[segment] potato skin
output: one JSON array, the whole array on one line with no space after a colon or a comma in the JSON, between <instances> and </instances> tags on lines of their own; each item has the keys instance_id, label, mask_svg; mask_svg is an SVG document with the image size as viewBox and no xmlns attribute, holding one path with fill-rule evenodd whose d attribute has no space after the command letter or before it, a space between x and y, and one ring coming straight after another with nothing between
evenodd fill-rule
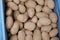
<instances>
[{"instance_id":1,"label":"potato skin","mask_svg":"<svg viewBox=\"0 0 60 40\"><path fill-rule=\"evenodd\" d=\"M18 6L13 2L8 2L7 5L9 7L13 10L17 10L18 8ZM11 6L11 4L12 4L12 5Z\"/></svg>"},{"instance_id":2,"label":"potato skin","mask_svg":"<svg viewBox=\"0 0 60 40\"><path fill-rule=\"evenodd\" d=\"M12 14L12 9L10 8L8 8L6 12L6 16L11 16Z\"/></svg>"},{"instance_id":3,"label":"potato skin","mask_svg":"<svg viewBox=\"0 0 60 40\"><path fill-rule=\"evenodd\" d=\"M25 13L26 9L24 5L20 4L19 5L19 10L21 13Z\"/></svg>"},{"instance_id":4,"label":"potato skin","mask_svg":"<svg viewBox=\"0 0 60 40\"><path fill-rule=\"evenodd\" d=\"M48 19L48 14L47 14L44 12L37 12L36 15L38 18L47 17Z\"/></svg>"},{"instance_id":5,"label":"potato skin","mask_svg":"<svg viewBox=\"0 0 60 40\"><path fill-rule=\"evenodd\" d=\"M47 25L51 24L51 23L50 19L43 17L45 18L40 18L39 20L42 26L43 25Z\"/></svg>"},{"instance_id":6,"label":"potato skin","mask_svg":"<svg viewBox=\"0 0 60 40\"><path fill-rule=\"evenodd\" d=\"M44 0L36 0L36 2L40 5L44 5Z\"/></svg>"},{"instance_id":7,"label":"potato skin","mask_svg":"<svg viewBox=\"0 0 60 40\"><path fill-rule=\"evenodd\" d=\"M46 26L42 26L41 29L42 32L50 32L52 28L52 26L50 25Z\"/></svg>"},{"instance_id":8,"label":"potato skin","mask_svg":"<svg viewBox=\"0 0 60 40\"><path fill-rule=\"evenodd\" d=\"M12 35L14 36L11 36L10 40L18 40L18 36L16 35Z\"/></svg>"},{"instance_id":9,"label":"potato skin","mask_svg":"<svg viewBox=\"0 0 60 40\"><path fill-rule=\"evenodd\" d=\"M42 10L44 12L48 14L52 11L51 9L46 6L44 6Z\"/></svg>"},{"instance_id":10,"label":"potato skin","mask_svg":"<svg viewBox=\"0 0 60 40\"><path fill-rule=\"evenodd\" d=\"M6 27L7 29L11 29L11 28L13 24L13 20L12 16L8 16L7 18L6 16Z\"/></svg>"},{"instance_id":11,"label":"potato skin","mask_svg":"<svg viewBox=\"0 0 60 40\"><path fill-rule=\"evenodd\" d=\"M22 30L18 32L18 40L25 40L25 34L24 30Z\"/></svg>"},{"instance_id":12,"label":"potato skin","mask_svg":"<svg viewBox=\"0 0 60 40\"><path fill-rule=\"evenodd\" d=\"M42 6L38 5L36 5L35 10L36 8L36 12L38 12L42 11Z\"/></svg>"},{"instance_id":13,"label":"potato skin","mask_svg":"<svg viewBox=\"0 0 60 40\"><path fill-rule=\"evenodd\" d=\"M17 20L20 22L26 22L28 18L29 17L25 14L20 14L17 16Z\"/></svg>"},{"instance_id":14,"label":"potato skin","mask_svg":"<svg viewBox=\"0 0 60 40\"><path fill-rule=\"evenodd\" d=\"M33 17L35 13L34 8L30 8L26 11L28 12L28 15L31 19Z\"/></svg>"},{"instance_id":15,"label":"potato skin","mask_svg":"<svg viewBox=\"0 0 60 40\"><path fill-rule=\"evenodd\" d=\"M58 30L56 28L52 30L49 32L50 37L54 37L58 34Z\"/></svg>"},{"instance_id":16,"label":"potato skin","mask_svg":"<svg viewBox=\"0 0 60 40\"><path fill-rule=\"evenodd\" d=\"M26 2L25 5L27 8L35 8L36 4L34 1L30 0Z\"/></svg>"},{"instance_id":17,"label":"potato skin","mask_svg":"<svg viewBox=\"0 0 60 40\"><path fill-rule=\"evenodd\" d=\"M29 21L24 24L24 28L31 31L35 29L36 26L35 23Z\"/></svg>"},{"instance_id":18,"label":"potato skin","mask_svg":"<svg viewBox=\"0 0 60 40\"><path fill-rule=\"evenodd\" d=\"M41 34L41 32L38 28L34 30L33 39L34 40L41 40L42 39Z\"/></svg>"},{"instance_id":19,"label":"potato skin","mask_svg":"<svg viewBox=\"0 0 60 40\"><path fill-rule=\"evenodd\" d=\"M47 1L47 5L50 9L54 9L55 5L53 0L45 0Z\"/></svg>"},{"instance_id":20,"label":"potato skin","mask_svg":"<svg viewBox=\"0 0 60 40\"><path fill-rule=\"evenodd\" d=\"M51 18L52 23L57 23L57 18L56 13L52 12L49 13L50 20Z\"/></svg>"},{"instance_id":21,"label":"potato skin","mask_svg":"<svg viewBox=\"0 0 60 40\"><path fill-rule=\"evenodd\" d=\"M50 40L49 34L46 32L42 32L42 39L45 40Z\"/></svg>"},{"instance_id":22,"label":"potato skin","mask_svg":"<svg viewBox=\"0 0 60 40\"><path fill-rule=\"evenodd\" d=\"M52 37L51 40L59 40L59 38L57 37Z\"/></svg>"},{"instance_id":23,"label":"potato skin","mask_svg":"<svg viewBox=\"0 0 60 40\"><path fill-rule=\"evenodd\" d=\"M19 4L19 0L13 0L14 3Z\"/></svg>"},{"instance_id":24,"label":"potato skin","mask_svg":"<svg viewBox=\"0 0 60 40\"><path fill-rule=\"evenodd\" d=\"M33 39L32 35L27 35L25 39L26 40L33 40Z\"/></svg>"},{"instance_id":25,"label":"potato skin","mask_svg":"<svg viewBox=\"0 0 60 40\"><path fill-rule=\"evenodd\" d=\"M33 23L37 23L38 19L35 15L31 20Z\"/></svg>"},{"instance_id":26,"label":"potato skin","mask_svg":"<svg viewBox=\"0 0 60 40\"><path fill-rule=\"evenodd\" d=\"M15 21L10 31L11 34L13 35L17 33L19 29L19 25L18 21Z\"/></svg>"}]
</instances>

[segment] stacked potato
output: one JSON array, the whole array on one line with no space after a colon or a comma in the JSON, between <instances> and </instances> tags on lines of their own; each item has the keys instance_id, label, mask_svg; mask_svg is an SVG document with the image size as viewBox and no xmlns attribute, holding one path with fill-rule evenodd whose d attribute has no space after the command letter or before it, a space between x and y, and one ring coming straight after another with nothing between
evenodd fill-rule
<instances>
[{"instance_id":1,"label":"stacked potato","mask_svg":"<svg viewBox=\"0 0 60 40\"><path fill-rule=\"evenodd\" d=\"M53 12L53 10L55 6L54 1L52 0L6 0L7 5L6 16L6 26L7 30L9 33L8 32L9 40L59 40L57 36L58 32L57 25L57 17L55 12Z\"/></svg>"}]
</instances>

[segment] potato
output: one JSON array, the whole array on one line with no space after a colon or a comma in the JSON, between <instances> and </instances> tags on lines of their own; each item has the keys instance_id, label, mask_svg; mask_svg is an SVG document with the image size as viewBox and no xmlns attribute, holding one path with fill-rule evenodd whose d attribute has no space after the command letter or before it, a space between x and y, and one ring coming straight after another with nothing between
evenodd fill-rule
<instances>
[{"instance_id":1,"label":"potato","mask_svg":"<svg viewBox=\"0 0 60 40\"><path fill-rule=\"evenodd\" d=\"M35 29L36 26L35 23L29 21L25 23L24 24L24 28L31 31Z\"/></svg>"},{"instance_id":2,"label":"potato","mask_svg":"<svg viewBox=\"0 0 60 40\"><path fill-rule=\"evenodd\" d=\"M27 30L25 30L25 34L28 35L33 35L33 33L31 31Z\"/></svg>"},{"instance_id":3,"label":"potato","mask_svg":"<svg viewBox=\"0 0 60 40\"><path fill-rule=\"evenodd\" d=\"M18 33L19 27L19 23L16 21L15 21L10 31L11 34L13 35L17 33Z\"/></svg>"},{"instance_id":4,"label":"potato","mask_svg":"<svg viewBox=\"0 0 60 40\"><path fill-rule=\"evenodd\" d=\"M12 35L14 36L11 36L10 40L18 40L18 36L16 35Z\"/></svg>"},{"instance_id":5,"label":"potato","mask_svg":"<svg viewBox=\"0 0 60 40\"><path fill-rule=\"evenodd\" d=\"M57 37L52 37L51 40L59 40L59 38Z\"/></svg>"},{"instance_id":6,"label":"potato","mask_svg":"<svg viewBox=\"0 0 60 40\"><path fill-rule=\"evenodd\" d=\"M36 12L40 12L42 10L42 6L38 5L36 5L35 10L36 8Z\"/></svg>"},{"instance_id":7,"label":"potato","mask_svg":"<svg viewBox=\"0 0 60 40\"><path fill-rule=\"evenodd\" d=\"M50 32L52 28L52 26L50 25L46 26L42 26L41 29L42 32Z\"/></svg>"},{"instance_id":8,"label":"potato","mask_svg":"<svg viewBox=\"0 0 60 40\"><path fill-rule=\"evenodd\" d=\"M12 14L12 9L10 8L8 8L6 12L6 16L11 16Z\"/></svg>"},{"instance_id":9,"label":"potato","mask_svg":"<svg viewBox=\"0 0 60 40\"><path fill-rule=\"evenodd\" d=\"M27 8L35 8L36 4L34 1L30 0L26 2L25 5Z\"/></svg>"},{"instance_id":10,"label":"potato","mask_svg":"<svg viewBox=\"0 0 60 40\"><path fill-rule=\"evenodd\" d=\"M43 17L44 18L40 18L39 21L41 24L42 25L47 25L51 24L51 23L50 19Z\"/></svg>"},{"instance_id":11,"label":"potato","mask_svg":"<svg viewBox=\"0 0 60 40\"><path fill-rule=\"evenodd\" d=\"M57 26L57 24L53 23L50 25L54 28L58 27Z\"/></svg>"},{"instance_id":12,"label":"potato","mask_svg":"<svg viewBox=\"0 0 60 40\"><path fill-rule=\"evenodd\" d=\"M24 30L20 30L18 33L18 40L25 40L25 34Z\"/></svg>"},{"instance_id":13,"label":"potato","mask_svg":"<svg viewBox=\"0 0 60 40\"><path fill-rule=\"evenodd\" d=\"M40 27L38 28L42 27L42 25L38 19L37 26L38 27Z\"/></svg>"},{"instance_id":14,"label":"potato","mask_svg":"<svg viewBox=\"0 0 60 40\"><path fill-rule=\"evenodd\" d=\"M35 15L31 20L33 23L37 23L38 19Z\"/></svg>"},{"instance_id":15,"label":"potato","mask_svg":"<svg viewBox=\"0 0 60 40\"><path fill-rule=\"evenodd\" d=\"M17 19L17 16L20 14L19 11L14 11L14 19L18 20Z\"/></svg>"},{"instance_id":16,"label":"potato","mask_svg":"<svg viewBox=\"0 0 60 40\"><path fill-rule=\"evenodd\" d=\"M58 33L58 29L54 28L56 29L51 30L49 33L50 37L55 37Z\"/></svg>"},{"instance_id":17,"label":"potato","mask_svg":"<svg viewBox=\"0 0 60 40\"><path fill-rule=\"evenodd\" d=\"M42 40L41 33L39 29L37 27L34 31L33 38L33 40Z\"/></svg>"},{"instance_id":18,"label":"potato","mask_svg":"<svg viewBox=\"0 0 60 40\"><path fill-rule=\"evenodd\" d=\"M26 2L28 0L19 0L22 2Z\"/></svg>"},{"instance_id":19,"label":"potato","mask_svg":"<svg viewBox=\"0 0 60 40\"><path fill-rule=\"evenodd\" d=\"M28 16L31 18L34 16L35 12L33 8L30 8L26 11L28 12Z\"/></svg>"},{"instance_id":20,"label":"potato","mask_svg":"<svg viewBox=\"0 0 60 40\"><path fill-rule=\"evenodd\" d=\"M51 9L46 6L44 6L42 10L44 12L48 14L52 11Z\"/></svg>"},{"instance_id":21,"label":"potato","mask_svg":"<svg viewBox=\"0 0 60 40\"><path fill-rule=\"evenodd\" d=\"M18 6L13 2L8 2L7 5L9 7L13 10L17 10L18 8ZM11 4L12 4L12 5L11 6Z\"/></svg>"},{"instance_id":22,"label":"potato","mask_svg":"<svg viewBox=\"0 0 60 40\"><path fill-rule=\"evenodd\" d=\"M13 20L12 16L8 16L7 18L6 16L6 27L7 29L11 29L11 28L13 24Z\"/></svg>"},{"instance_id":23,"label":"potato","mask_svg":"<svg viewBox=\"0 0 60 40\"><path fill-rule=\"evenodd\" d=\"M49 16L52 22L53 23L57 23L57 17L56 13L52 12L48 14L50 15Z\"/></svg>"},{"instance_id":24,"label":"potato","mask_svg":"<svg viewBox=\"0 0 60 40\"><path fill-rule=\"evenodd\" d=\"M13 0L14 3L19 4L19 0Z\"/></svg>"},{"instance_id":25,"label":"potato","mask_svg":"<svg viewBox=\"0 0 60 40\"><path fill-rule=\"evenodd\" d=\"M42 32L42 40L50 40L49 34L46 32Z\"/></svg>"},{"instance_id":26,"label":"potato","mask_svg":"<svg viewBox=\"0 0 60 40\"><path fill-rule=\"evenodd\" d=\"M20 22L19 25L20 29L22 29L24 25L22 25L24 24Z\"/></svg>"},{"instance_id":27,"label":"potato","mask_svg":"<svg viewBox=\"0 0 60 40\"><path fill-rule=\"evenodd\" d=\"M24 5L19 4L19 10L21 13L25 13L26 9Z\"/></svg>"},{"instance_id":28,"label":"potato","mask_svg":"<svg viewBox=\"0 0 60 40\"><path fill-rule=\"evenodd\" d=\"M48 19L48 15L46 13L42 12L37 12L36 15L38 18L47 17Z\"/></svg>"},{"instance_id":29,"label":"potato","mask_svg":"<svg viewBox=\"0 0 60 40\"><path fill-rule=\"evenodd\" d=\"M53 0L46 0L47 2L47 4L46 4L50 9L54 9L55 5Z\"/></svg>"},{"instance_id":30,"label":"potato","mask_svg":"<svg viewBox=\"0 0 60 40\"><path fill-rule=\"evenodd\" d=\"M28 18L29 17L25 14L20 14L17 16L17 20L20 22L26 22Z\"/></svg>"},{"instance_id":31,"label":"potato","mask_svg":"<svg viewBox=\"0 0 60 40\"><path fill-rule=\"evenodd\" d=\"M12 2L12 0L5 0L5 2Z\"/></svg>"},{"instance_id":32,"label":"potato","mask_svg":"<svg viewBox=\"0 0 60 40\"><path fill-rule=\"evenodd\" d=\"M25 38L25 40L33 40L33 39L32 35L27 35Z\"/></svg>"},{"instance_id":33,"label":"potato","mask_svg":"<svg viewBox=\"0 0 60 40\"><path fill-rule=\"evenodd\" d=\"M44 5L44 0L36 0L36 2L40 5Z\"/></svg>"}]
</instances>

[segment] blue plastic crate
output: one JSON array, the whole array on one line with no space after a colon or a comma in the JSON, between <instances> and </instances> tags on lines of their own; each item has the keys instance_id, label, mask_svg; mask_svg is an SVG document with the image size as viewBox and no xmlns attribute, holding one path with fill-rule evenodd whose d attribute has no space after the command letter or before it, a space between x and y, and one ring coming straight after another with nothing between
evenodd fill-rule
<instances>
[{"instance_id":1,"label":"blue plastic crate","mask_svg":"<svg viewBox=\"0 0 60 40\"><path fill-rule=\"evenodd\" d=\"M4 14L4 2L3 1L5 0L0 0L0 40L7 40L7 38L8 38L6 34L7 34L5 27L4 16L5 12ZM55 4L55 9L54 10L56 13L58 17L58 32L59 30L58 36L60 39L60 0L54 0Z\"/></svg>"}]
</instances>

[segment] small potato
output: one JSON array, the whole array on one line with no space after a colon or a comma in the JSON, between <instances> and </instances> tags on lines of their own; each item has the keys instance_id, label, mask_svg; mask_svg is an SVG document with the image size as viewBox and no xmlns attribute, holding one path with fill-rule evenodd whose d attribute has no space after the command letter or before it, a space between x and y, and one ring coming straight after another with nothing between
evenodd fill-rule
<instances>
[{"instance_id":1,"label":"small potato","mask_svg":"<svg viewBox=\"0 0 60 40\"><path fill-rule=\"evenodd\" d=\"M19 10L21 13L25 13L26 9L24 5L19 4Z\"/></svg>"},{"instance_id":2,"label":"small potato","mask_svg":"<svg viewBox=\"0 0 60 40\"><path fill-rule=\"evenodd\" d=\"M40 5L44 5L44 0L36 0L36 2Z\"/></svg>"},{"instance_id":3,"label":"small potato","mask_svg":"<svg viewBox=\"0 0 60 40\"><path fill-rule=\"evenodd\" d=\"M25 30L26 35L33 35L33 33L31 31L27 30Z\"/></svg>"},{"instance_id":4,"label":"small potato","mask_svg":"<svg viewBox=\"0 0 60 40\"><path fill-rule=\"evenodd\" d=\"M31 20L33 23L37 23L38 19L35 15Z\"/></svg>"},{"instance_id":5,"label":"small potato","mask_svg":"<svg viewBox=\"0 0 60 40\"><path fill-rule=\"evenodd\" d=\"M19 11L14 11L14 19L17 19L17 16L20 14Z\"/></svg>"},{"instance_id":6,"label":"small potato","mask_svg":"<svg viewBox=\"0 0 60 40\"><path fill-rule=\"evenodd\" d=\"M33 40L42 40L41 33L39 29L37 27L34 31L33 38Z\"/></svg>"},{"instance_id":7,"label":"small potato","mask_svg":"<svg viewBox=\"0 0 60 40\"><path fill-rule=\"evenodd\" d=\"M48 18L48 14L47 14L43 12L39 12L37 14L36 12L36 16L39 18L46 17Z\"/></svg>"},{"instance_id":8,"label":"small potato","mask_svg":"<svg viewBox=\"0 0 60 40\"><path fill-rule=\"evenodd\" d=\"M49 16L52 22L53 23L57 23L57 17L56 13L52 12L48 14L50 15Z\"/></svg>"},{"instance_id":9,"label":"small potato","mask_svg":"<svg viewBox=\"0 0 60 40\"><path fill-rule=\"evenodd\" d=\"M24 23L19 23L20 30L21 29L22 29L24 25L22 24Z\"/></svg>"},{"instance_id":10,"label":"small potato","mask_svg":"<svg viewBox=\"0 0 60 40\"><path fill-rule=\"evenodd\" d=\"M18 33L19 27L19 23L16 21L15 21L10 31L11 34L13 35L17 33ZM11 21L10 20L10 22L11 22Z\"/></svg>"},{"instance_id":11,"label":"small potato","mask_svg":"<svg viewBox=\"0 0 60 40\"><path fill-rule=\"evenodd\" d=\"M19 4L19 0L13 0L14 3Z\"/></svg>"},{"instance_id":12,"label":"small potato","mask_svg":"<svg viewBox=\"0 0 60 40\"><path fill-rule=\"evenodd\" d=\"M25 5L27 8L35 8L36 4L34 1L30 0L26 2Z\"/></svg>"},{"instance_id":13,"label":"small potato","mask_svg":"<svg viewBox=\"0 0 60 40\"><path fill-rule=\"evenodd\" d=\"M51 9L46 6L44 6L42 10L44 12L48 14L52 11Z\"/></svg>"},{"instance_id":14,"label":"small potato","mask_svg":"<svg viewBox=\"0 0 60 40\"><path fill-rule=\"evenodd\" d=\"M33 40L33 39L32 35L27 35L25 38L25 40Z\"/></svg>"},{"instance_id":15,"label":"small potato","mask_svg":"<svg viewBox=\"0 0 60 40\"><path fill-rule=\"evenodd\" d=\"M42 32L42 39L45 40L50 40L49 34L46 32Z\"/></svg>"},{"instance_id":16,"label":"small potato","mask_svg":"<svg viewBox=\"0 0 60 40\"><path fill-rule=\"evenodd\" d=\"M50 25L54 28L58 27L57 26L57 24L53 23Z\"/></svg>"},{"instance_id":17,"label":"small potato","mask_svg":"<svg viewBox=\"0 0 60 40\"><path fill-rule=\"evenodd\" d=\"M12 35L14 36L11 36L10 40L18 40L18 36L16 35Z\"/></svg>"},{"instance_id":18,"label":"small potato","mask_svg":"<svg viewBox=\"0 0 60 40\"><path fill-rule=\"evenodd\" d=\"M47 25L51 24L51 23L50 19L43 17L45 18L40 18L39 21L41 24L42 25Z\"/></svg>"},{"instance_id":19,"label":"small potato","mask_svg":"<svg viewBox=\"0 0 60 40\"><path fill-rule=\"evenodd\" d=\"M26 2L28 0L19 0L22 2Z\"/></svg>"},{"instance_id":20,"label":"small potato","mask_svg":"<svg viewBox=\"0 0 60 40\"><path fill-rule=\"evenodd\" d=\"M53 0L45 0L47 1L47 5L50 9L54 9L55 5Z\"/></svg>"},{"instance_id":21,"label":"small potato","mask_svg":"<svg viewBox=\"0 0 60 40\"><path fill-rule=\"evenodd\" d=\"M25 34L24 30L20 30L18 33L18 40L25 40Z\"/></svg>"},{"instance_id":22,"label":"small potato","mask_svg":"<svg viewBox=\"0 0 60 40\"><path fill-rule=\"evenodd\" d=\"M9 7L13 10L17 10L18 8L18 6L13 2L8 2L7 5Z\"/></svg>"},{"instance_id":23,"label":"small potato","mask_svg":"<svg viewBox=\"0 0 60 40\"><path fill-rule=\"evenodd\" d=\"M38 5L36 5L35 10L36 8L36 12L40 12L42 10L42 6Z\"/></svg>"},{"instance_id":24,"label":"small potato","mask_svg":"<svg viewBox=\"0 0 60 40\"><path fill-rule=\"evenodd\" d=\"M35 23L29 21L25 23L24 24L24 28L31 31L35 29L36 26Z\"/></svg>"},{"instance_id":25,"label":"small potato","mask_svg":"<svg viewBox=\"0 0 60 40\"><path fill-rule=\"evenodd\" d=\"M7 16L9 17L6 17L6 27L7 29L11 29L11 28L13 24L13 18L11 16Z\"/></svg>"},{"instance_id":26,"label":"small potato","mask_svg":"<svg viewBox=\"0 0 60 40\"><path fill-rule=\"evenodd\" d=\"M10 8L8 8L6 12L6 16L11 16L12 14L12 9Z\"/></svg>"},{"instance_id":27,"label":"small potato","mask_svg":"<svg viewBox=\"0 0 60 40\"><path fill-rule=\"evenodd\" d=\"M33 17L35 13L34 8L30 8L26 11L28 12L28 15L31 19Z\"/></svg>"},{"instance_id":28,"label":"small potato","mask_svg":"<svg viewBox=\"0 0 60 40\"><path fill-rule=\"evenodd\" d=\"M57 37L52 37L51 40L59 40L59 38Z\"/></svg>"},{"instance_id":29,"label":"small potato","mask_svg":"<svg viewBox=\"0 0 60 40\"><path fill-rule=\"evenodd\" d=\"M52 26L50 25L46 26L42 26L41 29L42 32L50 32L52 28Z\"/></svg>"},{"instance_id":30,"label":"small potato","mask_svg":"<svg viewBox=\"0 0 60 40\"><path fill-rule=\"evenodd\" d=\"M12 2L12 0L5 0L5 2Z\"/></svg>"},{"instance_id":31,"label":"small potato","mask_svg":"<svg viewBox=\"0 0 60 40\"><path fill-rule=\"evenodd\" d=\"M37 23L37 27L40 27L38 28L42 27L42 25L38 19Z\"/></svg>"},{"instance_id":32,"label":"small potato","mask_svg":"<svg viewBox=\"0 0 60 40\"><path fill-rule=\"evenodd\" d=\"M20 14L17 16L17 20L20 22L26 22L28 18L29 17L25 14Z\"/></svg>"},{"instance_id":33,"label":"small potato","mask_svg":"<svg viewBox=\"0 0 60 40\"><path fill-rule=\"evenodd\" d=\"M56 29L51 30L49 33L50 37L55 37L58 33L58 29L54 28Z\"/></svg>"}]
</instances>

